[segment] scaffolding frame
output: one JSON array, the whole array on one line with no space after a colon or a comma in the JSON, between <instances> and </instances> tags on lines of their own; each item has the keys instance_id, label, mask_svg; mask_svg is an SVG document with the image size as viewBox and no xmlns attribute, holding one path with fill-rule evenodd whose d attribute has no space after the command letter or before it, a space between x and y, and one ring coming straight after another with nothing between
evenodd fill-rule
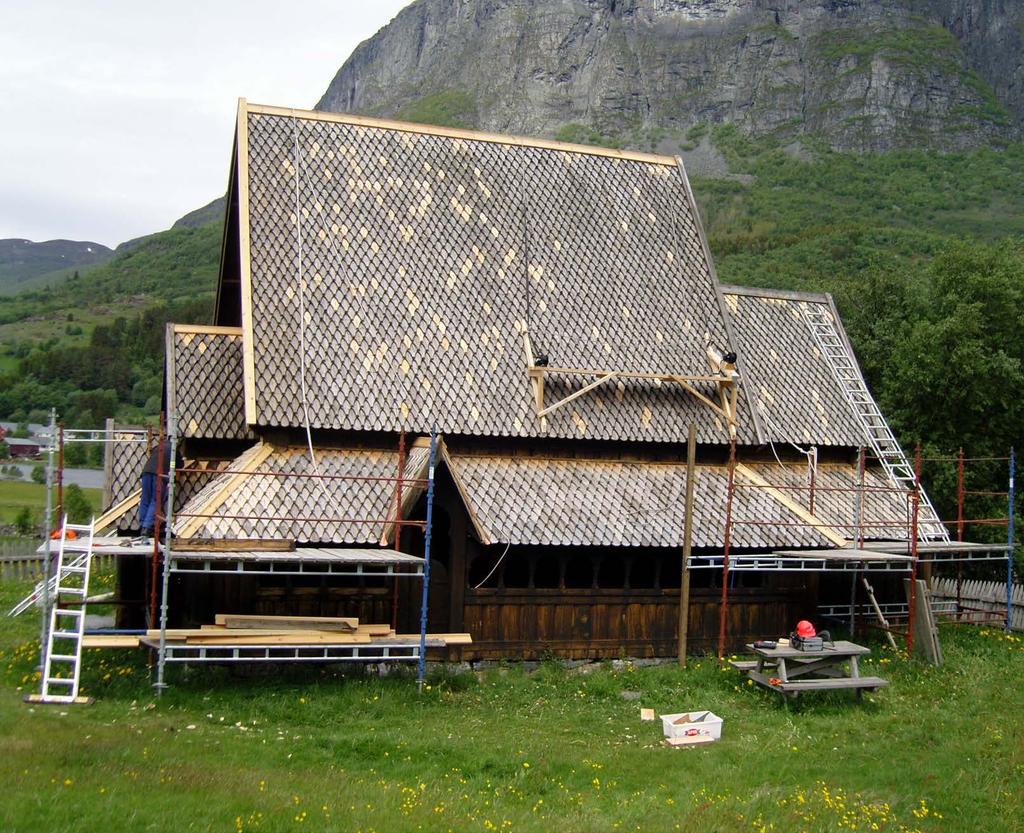
<instances>
[{"instance_id":1,"label":"scaffolding frame","mask_svg":"<svg viewBox=\"0 0 1024 833\"><path fill-rule=\"evenodd\" d=\"M828 614L847 613L853 633L859 608L856 604L857 577L869 573L909 573L909 601L903 609L889 608L892 616L901 618L905 609L906 631L892 628L884 615L886 608L877 604L868 607L883 621L877 629L904 637L908 656L913 650L918 569L944 563L1001 562L1006 563L1006 601L1005 630L1011 628L1014 550L1015 453L1013 448L1005 458L970 458L976 461L1009 461L1008 492L977 492L990 496L1007 496L1009 517L965 520L963 502L968 493L963 487L963 450L959 451L958 513L956 521L939 521L945 525L957 524L958 541L948 543L928 540L921 535L920 521L922 456L918 446L914 456L914 479L912 489L864 486L867 456L863 447L858 454L859 484L851 488L824 488L811 477L808 482L809 500L812 506L816 493L835 491L856 493L856 521L852 524L816 523L812 520L784 523L774 521L738 520L733 517L733 502L737 489L804 490L797 486L753 482L740 484L736 482L736 439L729 444L728 471L722 553L690 556L685 569L722 570L719 613L718 658L725 659L730 572L812 572L835 571L852 573L851 605L827 605ZM741 524L854 530L849 546L825 550L777 550L770 553L732 553L733 526ZM865 523L863 515L864 495L871 492L905 495L909 510L907 519L883 519ZM1007 524L1007 544L968 543L963 540L964 526L972 523L988 525ZM896 542L864 541L867 529L890 529L906 527L906 539ZM980 611L964 611L958 598L955 610L972 615Z\"/></svg>"},{"instance_id":2,"label":"scaffolding frame","mask_svg":"<svg viewBox=\"0 0 1024 833\"><path fill-rule=\"evenodd\" d=\"M425 656L427 647L437 647L426 636L433 517L434 477L437 449L437 432L431 429L426 479L405 477L405 434L399 434L398 473L395 477L320 474L319 470L312 473L240 471L248 477L279 477L304 479L394 483L393 516L382 518L314 518L319 522L370 526L383 525L382 542L387 542L389 526L395 530L395 555L403 556L383 565L383 569L367 569L368 565L338 558L339 550L320 547L304 548L288 552L175 552L171 544L174 517L237 517L217 514L173 512L173 495L177 454L176 418L172 412L166 429L170 439L169 484L165 512L161 595L158 639L140 641L157 652L155 687L158 695L166 688L166 665L177 662L207 663L310 662L417 662L417 685L421 692L425 681ZM169 589L171 574L264 575L284 575L391 578L421 578L422 587L419 640L376 645L296 645L194 646L178 645L168 641ZM427 507L425 521L402 519L402 488L406 483L425 486ZM424 535L424 559L400 553L400 531L405 525L421 529ZM297 516L245 516L246 520L311 520ZM393 596L392 620L397 614L397 588ZM401 569L412 565L411 572Z\"/></svg>"},{"instance_id":3,"label":"scaffolding frame","mask_svg":"<svg viewBox=\"0 0 1024 833\"><path fill-rule=\"evenodd\" d=\"M426 478L406 478L406 433L399 435L398 471L395 477L306 474L287 472L235 472L217 469L216 475L237 473L258 476L395 483L391 507L384 518L315 518L321 522L382 526L381 544L386 544L392 529L396 557L353 559L344 555L346 548L305 548L289 552L227 552L175 551L171 545L175 513L173 506L176 475L200 470L176 466L178 443L175 414L161 415L159 428L114 428L109 421L105 429L69 429L57 420L56 409L51 409L46 439L47 465L43 585L48 586L52 558L50 533L55 512L53 497L56 491L58 509L63 506L64 448L68 443L145 444L149 453L157 442L157 502L149 572L148 613L151 627L159 615L160 638L139 640L155 654L157 696L167 687L165 676L167 662L418 662L417 684L421 691L425 682L425 651L445 644L426 635L433 516L434 480L438 437L435 429L430 434ZM421 579L422 585L419 640L393 640L385 644L330 645L186 646L167 641L168 592L172 574L308 576L359 578L391 578L394 582L392 620L397 616L398 579ZM403 487L422 487L426 494L426 519L421 521L401 518ZM424 534L424 558L400 553L401 533L406 526L418 529ZM139 557L143 549L99 540L89 553ZM49 594L44 591L41 609L41 662L45 662L50 606ZM264 520L303 520L284 516L265 516ZM170 460L164 460L164 442L170 442ZM164 495L162 481L167 481Z\"/></svg>"}]
</instances>

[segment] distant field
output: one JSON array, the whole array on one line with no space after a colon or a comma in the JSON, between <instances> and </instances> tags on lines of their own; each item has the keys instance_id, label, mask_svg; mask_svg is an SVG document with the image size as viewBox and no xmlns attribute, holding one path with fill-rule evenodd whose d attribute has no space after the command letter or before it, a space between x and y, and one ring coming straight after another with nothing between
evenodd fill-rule
<instances>
[{"instance_id":1,"label":"distant field","mask_svg":"<svg viewBox=\"0 0 1024 833\"><path fill-rule=\"evenodd\" d=\"M12 523L18 513L23 507L28 506L42 519L45 506L45 487L39 484L21 481L5 480L0 480L0 523ZM99 512L102 498L102 491L98 489L82 489L84 494L95 512Z\"/></svg>"},{"instance_id":2,"label":"distant field","mask_svg":"<svg viewBox=\"0 0 1024 833\"><path fill-rule=\"evenodd\" d=\"M693 660L687 670L606 665L580 673L550 662L531 674L514 665L454 676L434 675L422 695L406 674L381 678L308 667L256 674L207 667L171 668L170 687L162 699L154 698L144 653L87 651L82 692L97 698L89 707L29 707L20 697L36 687L38 617L27 614L0 627L0 784L0 829L14 831L289 831L388 833L600 832L685 833L831 833L841 831L946 833L1019 830L1024 807L1024 641L966 627L942 629L947 666L938 671L900 658L878 647L864 667L892 684L857 705L848 692L809 699L799 710L787 709L775 696L745 685L740 673L708 659ZM706 748L675 750L662 747L660 722L639 722L640 705L665 713L708 707L724 718L723 740ZM29 590L24 583L0 586L0 608L6 609Z\"/></svg>"}]
</instances>

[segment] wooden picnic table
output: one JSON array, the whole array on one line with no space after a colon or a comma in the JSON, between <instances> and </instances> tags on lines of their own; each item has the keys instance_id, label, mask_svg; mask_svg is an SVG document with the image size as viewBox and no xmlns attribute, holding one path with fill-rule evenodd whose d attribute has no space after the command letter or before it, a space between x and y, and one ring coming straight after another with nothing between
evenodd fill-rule
<instances>
[{"instance_id":1,"label":"wooden picnic table","mask_svg":"<svg viewBox=\"0 0 1024 833\"><path fill-rule=\"evenodd\" d=\"M801 651L787 645L770 648L758 648L751 644L745 646L757 656L756 661L732 661L732 666L746 671L749 679L786 697L796 698L801 692L845 689L854 690L859 698L864 690L873 690L888 685L888 680L873 676L860 676L859 657L872 653L869 648L846 641L826 642L820 651Z\"/></svg>"}]
</instances>

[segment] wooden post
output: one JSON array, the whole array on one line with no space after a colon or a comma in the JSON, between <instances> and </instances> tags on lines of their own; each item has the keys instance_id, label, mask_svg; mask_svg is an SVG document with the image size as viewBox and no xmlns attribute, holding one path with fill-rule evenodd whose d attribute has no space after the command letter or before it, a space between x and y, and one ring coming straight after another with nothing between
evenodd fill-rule
<instances>
[{"instance_id":1,"label":"wooden post","mask_svg":"<svg viewBox=\"0 0 1024 833\"><path fill-rule=\"evenodd\" d=\"M721 595L719 618L718 656L720 660L724 659L725 654L727 611L728 603L729 560L730 552L733 502L735 486L736 454L736 441L734 437L730 443L729 449L727 495L723 545L723 561Z\"/></svg>"},{"instance_id":2,"label":"wooden post","mask_svg":"<svg viewBox=\"0 0 1024 833\"><path fill-rule=\"evenodd\" d=\"M681 668L685 668L688 631L690 580L689 560L692 546L692 524L695 472L696 430L695 425L690 424L687 445L687 461L685 495L684 528L679 614L678 663Z\"/></svg>"},{"instance_id":3,"label":"wooden post","mask_svg":"<svg viewBox=\"0 0 1024 833\"><path fill-rule=\"evenodd\" d=\"M112 490L114 422L113 418L106 418L105 423L104 464L104 482L102 502L102 509L105 510L110 508L113 504L113 494Z\"/></svg>"},{"instance_id":4,"label":"wooden post","mask_svg":"<svg viewBox=\"0 0 1024 833\"><path fill-rule=\"evenodd\" d=\"M915 449L914 466L914 487L911 494L911 516L910 539L911 571L909 591L909 601L906 647L908 658L913 652L915 618L916 612L916 586L918 570L918 540L921 456L920 445Z\"/></svg>"}]
</instances>

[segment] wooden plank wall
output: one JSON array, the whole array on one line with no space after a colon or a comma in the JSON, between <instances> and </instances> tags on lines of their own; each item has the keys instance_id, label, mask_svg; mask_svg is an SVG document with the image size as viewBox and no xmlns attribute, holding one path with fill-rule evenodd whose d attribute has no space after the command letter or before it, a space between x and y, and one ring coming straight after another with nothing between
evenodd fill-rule
<instances>
[{"instance_id":1,"label":"wooden plank wall","mask_svg":"<svg viewBox=\"0 0 1024 833\"><path fill-rule=\"evenodd\" d=\"M466 592L464 628L473 635L474 645L460 649L462 659L539 659L549 656L580 659L598 658L675 656L678 615L678 590L512 590L480 589ZM802 591L757 589L734 590L729 597L727 632L734 651L751 639L776 637L789 631L801 608ZM720 598L716 589L701 589L691 592L689 639L691 653L707 653L716 646Z\"/></svg>"}]
</instances>

